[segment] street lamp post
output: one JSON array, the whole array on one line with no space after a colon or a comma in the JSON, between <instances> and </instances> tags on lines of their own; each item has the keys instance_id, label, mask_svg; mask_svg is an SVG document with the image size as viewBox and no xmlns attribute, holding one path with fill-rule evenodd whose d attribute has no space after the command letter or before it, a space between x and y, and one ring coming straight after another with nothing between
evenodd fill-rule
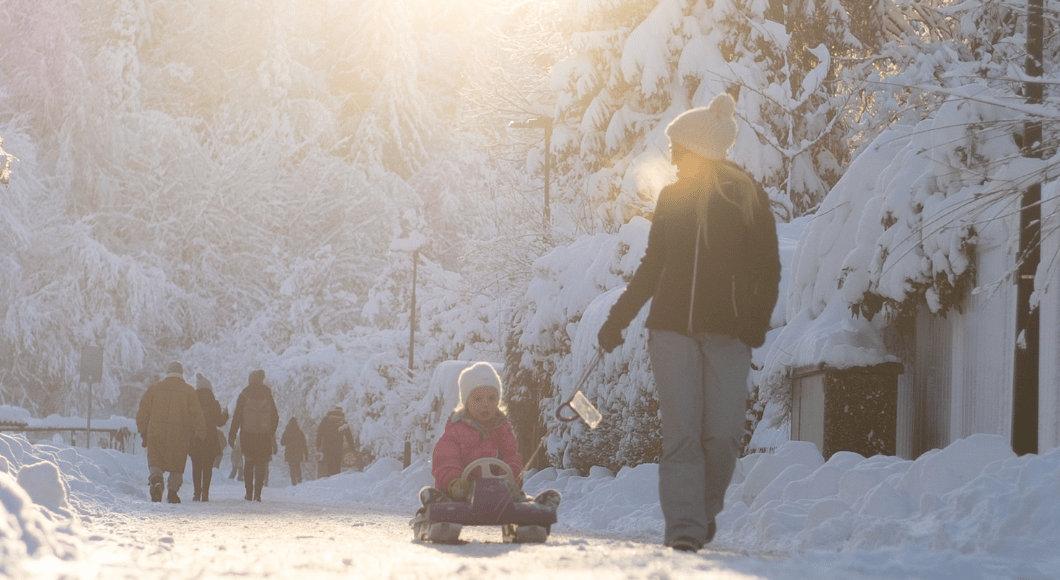
<instances>
[{"instance_id":1,"label":"street lamp post","mask_svg":"<svg viewBox=\"0 0 1060 580\"><path fill-rule=\"evenodd\" d=\"M544 130L545 151L544 172L544 200L543 223L546 230L549 228L550 221L550 196L549 198L551 156L550 149L550 144L553 127L553 121L552 117L540 116L535 117L523 122L513 121L509 122L509 127L516 128L535 128Z\"/></svg>"},{"instance_id":2,"label":"street lamp post","mask_svg":"<svg viewBox=\"0 0 1060 580\"><path fill-rule=\"evenodd\" d=\"M427 239L420 232L413 232L406 238L393 239L390 246L391 251L410 253L412 257L412 269L410 297L410 327L409 338L408 371L411 377L414 365L414 348L417 317L416 312L416 302L417 268L420 250L426 245Z\"/></svg>"}]
</instances>

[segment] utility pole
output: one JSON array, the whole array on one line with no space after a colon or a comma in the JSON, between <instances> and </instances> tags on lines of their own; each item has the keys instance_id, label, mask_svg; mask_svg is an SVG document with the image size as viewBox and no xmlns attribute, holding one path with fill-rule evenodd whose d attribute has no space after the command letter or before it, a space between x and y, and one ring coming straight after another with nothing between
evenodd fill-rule
<instances>
[{"instance_id":1,"label":"utility pole","mask_svg":"<svg viewBox=\"0 0 1060 580\"><path fill-rule=\"evenodd\" d=\"M1030 299L1034 289L1034 279L1040 261L1041 209L1041 184L1036 183L1029 186L1021 195L1020 228L1017 273L1017 335L1024 338L1015 345L1013 393L1012 434L1011 445L1018 455L1038 453L1039 399L1039 334L1040 310L1031 305ZM1028 104L1042 104L1043 92L1043 0L1028 0L1027 31L1027 47L1025 95ZM1023 152L1025 157L1042 158L1042 128L1040 119L1035 118L1024 123Z\"/></svg>"},{"instance_id":2,"label":"utility pole","mask_svg":"<svg viewBox=\"0 0 1060 580\"><path fill-rule=\"evenodd\" d=\"M409 343L408 370L411 377L414 364L414 355L415 333L417 324L416 305L416 294L417 272L418 256L419 250L417 249L412 252L412 272L411 293L410 316L410 332Z\"/></svg>"}]
</instances>

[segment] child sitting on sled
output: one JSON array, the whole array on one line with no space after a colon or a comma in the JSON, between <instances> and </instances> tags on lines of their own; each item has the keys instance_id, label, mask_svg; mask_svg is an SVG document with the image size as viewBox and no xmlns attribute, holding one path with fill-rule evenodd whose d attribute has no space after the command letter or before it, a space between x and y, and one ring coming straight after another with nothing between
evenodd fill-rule
<instances>
[{"instance_id":1,"label":"child sitting on sled","mask_svg":"<svg viewBox=\"0 0 1060 580\"><path fill-rule=\"evenodd\" d=\"M561 494L555 490L545 490L532 499L522 491L522 458L517 449L517 442L502 402L503 389L500 378L490 363L478 362L464 370L458 377L459 402L434 449L432 459L432 474L435 480L435 487L424 487L420 492L420 499L423 506L440 501L466 501L472 490L471 482L461 477L465 467L475 460L483 458L498 458L511 468L514 483L509 483L509 490L516 501L534 501L555 509L560 504ZM480 474L472 473L472 479Z\"/></svg>"}]
</instances>

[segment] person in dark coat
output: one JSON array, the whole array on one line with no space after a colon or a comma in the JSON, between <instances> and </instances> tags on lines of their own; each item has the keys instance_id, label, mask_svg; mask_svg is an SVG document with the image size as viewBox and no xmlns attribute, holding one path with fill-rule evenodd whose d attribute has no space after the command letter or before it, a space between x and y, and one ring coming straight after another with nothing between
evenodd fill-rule
<instances>
[{"instance_id":1,"label":"person in dark coat","mask_svg":"<svg viewBox=\"0 0 1060 580\"><path fill-rule=\"evenodd\" d=\"M192 461L194 490L193 501L209 501L209 492L215 460L220 456L223 450L222 444L223 436L219 436L221 427L228 421L229 417L227 410L223 410L214 395L212 385L208 378L197 372L196 377L196 392L202 411L208 435L204 439L193 442L190 451Z\"/></svg>"},{"instance_id":2,"label":"person in dark coat","mask_svg":"<svg viewBox=\"0 0 1060 580\"><path fill-rule=\"evenodd\" d=\"M781 269L774 216L764 190L727 157L737 135L734 99L722 92L706 106L684 112L666 127L673 163L677 168L677 181L663 188L657 201L644 257L623 293L616 300L598 334L599 346L608 353L624 342L622 332L651 298L651 304L645 326L649 329L648 350L662 417L662 454L659 464L659 498L665 522L664 544L676 550L697 551L716 534L715 516L720 512L738 457L744 422L752 348L763 345L777 297Z\"/></svg>"},{"instance_id":3,"label":"person in dark coat","mask_svg":"<svg viewBox=\"0 0 1060 580\"><path fill-rule=\"evenodd\" d=\"M346 417L342 409L336 406L322 419L317 431L316 442L316 448L324 454L325 476L337 475L341 470L342 460L345 449L354 447L352 433L347 423Z\"/></svg>"},{"instance_id":4,"label":"person in dark coat","mask_svg":"<svg viewBox=\"0 0 1060 580\"><path fill-rule=\"evenodd\" d=\"M178 492L182 484L190 445L193 440L205 438L207 432L200 404L194 388L184 380L182 363L174 361L168 365L164 379L150 386L142 397L136 417L137 428L148 451L149 481L150 497L153 502L161 501L163 490L163 472L169 472L167 502L180 503Z\"/></svg>"},{"instance_id":5,"label":"person in dark coat","mask_svg":"<svg viewBox=\"0 0 1060 580\"><path fill-rule=\"evenodd\" d=\"M284 446L285 450L285 460L289 466L292 485L296 485L303 480L302 475L301 465L308 457L308 448L305 436L298 423L296 417L291 417L281 437L280 444Z\"/></svg>"},{"instance_id":6,"label":"person in dark coat","mask_svg":"<svg viewBox=\"0 0 1060 580\"><path fill-rule=\"evenodd\" d=\"M229 444L234 446L238 434L244 462L244 480L246 491L245 499L261 501L261 491L266 481L268 466L276 445L275 439L279 421L278 413L272 391L264 384L265 372L259 369L250 373L248 384L239 394L228 438Z\"/></svg>"}]
</instances>

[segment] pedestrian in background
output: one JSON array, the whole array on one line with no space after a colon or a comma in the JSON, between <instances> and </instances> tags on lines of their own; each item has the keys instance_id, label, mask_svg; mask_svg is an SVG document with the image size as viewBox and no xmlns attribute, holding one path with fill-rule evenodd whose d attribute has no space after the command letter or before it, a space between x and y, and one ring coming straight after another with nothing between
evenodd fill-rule
<instances>
[{"instance_id":1,"label":"pedestrian in background","mask_svg":"<svg viewBox=\"0 0 1060 580\"><path fill-rule=\"evenodd\" d=\"M292 485L296 485L302 481L302 462L308 459L308 448L306 438L295 417L291 417L281 437L280 444L284 446L285 450L285 460L289 466L291 481Z\"/></svg>"},{"instance_id":2,"label":"pedestrian in background","mask_svg":"<svg viewBox=\"0 0 1060 580\"><path fill-rule=\"evenodd\" d=\"M217 428L218 449L221 451L215 456L214 468L220 468L223 457L224 450L227 446L227 442L222 430ZM226 417L226 422L229 415L227 408L223 410Z\"/></svg>"},{"instance_id":3,"label":"pedestrian in background","mask_svg":"<svg viewBox=\"0 0 1060 580\"><path fill-rule=\"evenodd\" d=\"M222 453L223 448L221 443L223 436L219 439L220 429L229 419L228 411L222 409L213 392L213 387L209 379L200 373L196 373L196 393L203 415L207 432L207 436L193 443L190 450L192 462L194 491L192 501L209 501L209 493L215 461Z\"/></svg>"},{"instance_id":4,"label":"pedestrian in background","mask_svg":"<svg viewBox=\"0 0 1060 580\"><path fill-rule=\"evenodd\" d=\"M331 476L340 473L345 449L354 447L352 433L347 423L347 419L341 407L336 406L322 419L317 431L316 444L317 450L323 453L325 469L324 476Z\"/></svg>"},{"instance_id":5,"label":"pedestrian in background","mask_svg":"<svg viewBox=\"0 0 1060 580\"><path fill-rule=\"evenodd\" d=\"M271 389L264 384L265 372L259 369L250 373L247 386L239 394L229 434L229 443L234 446L238 435L244 462L244 480L246 492L245 500L261 501L261 491L266 482L268 466L275 448L279 416Z\"/></svg>"},{"instance_id":6,"label":"pedestrian in background","mask_svg":"<svg viewBox=\"0 0 1060 580\"><path fill-rule=\"evenodd\" d=\"M228 478L231 479L237 478L237 481L244 481L244 464L240 445L238 440L230 442L231 452L230 457L232 468Z\"/></svg>"},{"instance_id":7,"label":"pedestrian in background","mask_svg":"<svg viewBox=\"0 0 1060 580\"><path fill-rule=\"evenodd\" d=\"M165 376L162 381L152 384L146 391L141 399L136 418L137 428L148 451L149 481L150 498L154 503L162 500L164 471L169 473L167 502L180 503L178 492L181 487L190 447L193 441L206 437L207 432L199 400L194 388L184 380L183 365L175 360L167 366Z\"/></svg>"}]
</instances>

